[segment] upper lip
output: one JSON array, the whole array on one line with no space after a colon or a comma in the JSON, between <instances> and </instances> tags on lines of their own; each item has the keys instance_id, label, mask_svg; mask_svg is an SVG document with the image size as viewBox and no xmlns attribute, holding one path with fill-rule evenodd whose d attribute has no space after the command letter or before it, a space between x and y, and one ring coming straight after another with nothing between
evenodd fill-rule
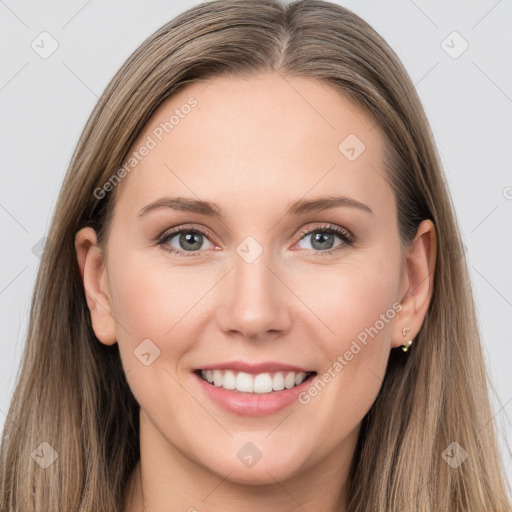
<instances>
[{"instance_id":1,"label":"upper lip","mask_svg":"<svg viewBox=\"0 0 512 512\"><path fill-rule=\"evenodd\" d=\"M229 361L225 362L217 363L202 366L196 370L212 370L216 369L220 370L222 369L239 371L249 373L257 374L259 373L274 372L282 370L297 372L310 372L313 370L308 370L298 366L272 361L257 363L250 363L242 361Z\"/></svg>"}]
</instances>

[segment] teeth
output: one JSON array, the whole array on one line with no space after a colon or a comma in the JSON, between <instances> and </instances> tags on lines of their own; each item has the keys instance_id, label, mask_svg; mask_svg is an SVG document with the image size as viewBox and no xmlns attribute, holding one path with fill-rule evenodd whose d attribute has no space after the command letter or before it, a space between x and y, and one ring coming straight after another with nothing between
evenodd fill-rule
<instances>
[{"instance_id":1,"label":"teeth","mask_svg":"<svg viewBox=\"0 0 512 512\"><path fill-rule=\"evenodd\" d=\"M298 373L295 378L295 385L299 385L304 379L305 381L306 373L302 372L300 373Z\"/></svg>"},{"instance_id":2,"label":"teeth","mask_svg":"<svg viewBox=\"0 0 512 512\"><path fill-rule=\"evenodd\" d=\"M254 385L254 381L253 377L249 374L243 372L239 372L236 377L235 387L238 391L247 392L253 392Z\"/></svg>"},{"instance_id":3,"label":"teeth","mask_svg":"<svg viewBox=\"0 0 512 512\"><path fill-rule=\"evenodd\" d=\"M284 380L284 384L287 389L294 387L295 383L295 373L293 372L291 372L287 374Z\"/></svg>"},{"instance_id":4,"label":"teeth","mask_svg":"<svg viewBox=\"0 0 512 512\"><path fill-rule=\"evenodd\" d=\"M273 391L280 391L284 389L290 389L300 384L307 378L308 374L304 372L287 372L263 373L254 375L244 372L235 372L231 370L219 370L201 370L201 375L203 379L214 385L225 389L251 393L269 393Z\"/></svg>"},{"instance_id":5,"label":"teeth","mask_svg":"<svg viewBox=\"0 0 512 512\"><path fill-rule=\"evenodd\" d=\"M236 388L236 377L233 371L228 370L224 372L224 374L222 384L223 388L231 390Z\"/></svg>"},{"instance_id":6,"label":"teeth","mask_svg":"<svg viewBox=\"0 0 512 512\"><path fill-rule=\"evenodd\" d=\"M272 392L272 384L273 380L269 373L262 373L264 374L259 374L254 377L253 382L254 387L253 391L257 393L267 393Z\"/></svg>"},{"instance_id":7,"label":"teeth","mask_svg":"<svg viewBox=\"0 0 512 512\"><path fill-rule=\"evenodd\" d=\"M272 386L273 390L283 390L284 388L284 381L285 383L284 377L282 372L277 372L274 376L272 380Z\"/></svg>"},{"instance_id":8,"label":"teeth","mask_svg":"<svg viewBox=\"0 0 512 512\"><path fill-rule=\"evenodd\" d=\"M213 370L213 381L214 385L218 387L222 386L223 379L222 377L222 373L218 370Z\"/></svg>"}]
</instances>

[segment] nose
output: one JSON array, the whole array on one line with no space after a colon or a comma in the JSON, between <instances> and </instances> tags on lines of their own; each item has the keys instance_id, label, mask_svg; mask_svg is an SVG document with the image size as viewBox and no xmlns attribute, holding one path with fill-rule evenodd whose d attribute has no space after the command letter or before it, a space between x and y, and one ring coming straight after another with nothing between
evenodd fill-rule
<instances>
[{"instance_id":1,"label":"nose","mask_svg":"<svg viewBox=\"0 0 512 512\"><path fill-rule=\"evenodd\" d=\"M218 324L224 333L231 336L235 334L252 341L278 337L290 329L292 319L290 309L293 295L284 284L284 280L274 268L264 252L256 261L249 263L240 258L236 258L232 269L223 281L222 304L217 313Z\"/></svg>"}]
</instances>

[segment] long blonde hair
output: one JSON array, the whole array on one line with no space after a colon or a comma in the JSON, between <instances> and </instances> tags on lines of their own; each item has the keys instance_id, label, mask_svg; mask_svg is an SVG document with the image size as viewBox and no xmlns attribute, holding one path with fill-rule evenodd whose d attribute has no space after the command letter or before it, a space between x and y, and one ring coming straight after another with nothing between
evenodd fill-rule
<instances>
[{"instance_id":1,"label":"long blonde hair","mask_svg":"<svg viewBox=\"0 0 512 512\"><path fill-rule=\"evenodd\" d=\"M348 512L506 511L510 508L502 462L498 450L478 326L461 238L428 121L411 80L392 48L363 20L346 8L319 0L300 0L286 5L274 0L213 0L187 10L151 35L131 56L112 79L89 118L73 156L57 202L32 299L26 344L2 438L0 478L0 511L104 512L121 511L128 478L139 457L139 407L125 379L117 344L108 347L95 339L74 248L75 233L85 225L96 228L101 243L105 242L116 196L115 191L100 199L94 194L122 165L137 135L163 100L188 83L224 74L253 76L262 71L323 80L357 101L382 129L387 139L386 172L396 197L401 240L405 244L411 240L421 219L430 218L435 225L438 239L433 296L423 325L408 353L393 349L379 396L364 419L350 475ZM449 466L442 454L455 441L469 454L458 468Z\"/></svg>"}]
</instances>

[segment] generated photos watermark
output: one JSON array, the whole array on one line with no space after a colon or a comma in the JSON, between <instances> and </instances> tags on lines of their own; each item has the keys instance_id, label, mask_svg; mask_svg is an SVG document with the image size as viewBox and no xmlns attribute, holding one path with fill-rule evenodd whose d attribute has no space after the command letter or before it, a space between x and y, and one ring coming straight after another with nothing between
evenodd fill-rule
<instances>
[{"instance_id":1,"label":"generated photos watermark","mask_svg":"<svg viewBox=\"0 0 512 512\"><path fill-rule=\"evenodd\" d=\"M322 375L317 376L307 390L300 392L297 398L300 404L305 405L309 404L312 398L318 395L324 389L327 384L335 378L364 347L369 342L368 337L374 338L396 315L403 308L400 303L395 302L386 312L380 315L373 325L364 329L358 335L351 343L350 348L337 358Z\"/></svg>"},{"instance_id":2,"label":"generated photos watermark","mask_svg":"<svg viewBox=\"0 0 512 512\"><path fill-rule=\"evenodd\" d=\"M101 200L120 183L122 179L130 173L164 138L168 134L179 125L182 120L191 113L193 108L197 106L198 102L194 97L190 97L187 102L174 110L174 112L167 121L161 123L148 135L143 143L125 159L125 163L104 183L102 187L98 187L94 190L93 194L96 199Z\"/></svg>"}]
</instances>

